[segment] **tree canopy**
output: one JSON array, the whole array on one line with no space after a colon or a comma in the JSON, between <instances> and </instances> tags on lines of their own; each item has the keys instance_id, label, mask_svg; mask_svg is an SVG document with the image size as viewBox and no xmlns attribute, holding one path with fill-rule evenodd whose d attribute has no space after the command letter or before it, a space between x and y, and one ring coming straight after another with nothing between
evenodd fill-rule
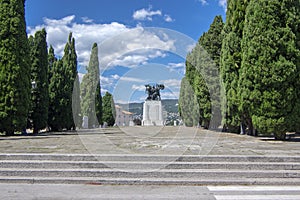
<instances>
[{"instance_id":1,"label":"tree canopy","mask_svg":"<svg viewBox=\"0 0 300 200\"><path fill-rule=\"evenodd\" d=\"M111 94L108 92L106 92L102 99L103 105L103 115L102 117L103 123L106 122L108 126L113 126L115 123L115 117L116 115L115 106L112 94Z\"/></svg>"},{"instance_id":2,"label":"tree canopy","mask_svg":"<svg viewBox=\"0 0 300 200\"><path fill-rule=\"evenodd\" d=\"M235 0L228 0L227 4L226 21L223 31L223 38L221 51L220 66L220 72L223 85L224 85L226 102L223 106L223 112L224 118L223 122L225 125L227 130L233 132L238 132L240 124L245 121L248 121L248 125L251 126L252 122L250 117L245 114L239 112L239 86L238 84L242 58L241 43L245 21L246 8L250 0L237 1Z\"/></svg>"},{"instance_id":3,"label":"tree canopy","mask_svg":"<svg viewBox=\"0 0 300 200\"><path fill-rule=\"evenodd\" d=\"M5 133L7 135L12 135L16 131L23 131L26 127L30 101L30 92L31 86L30 73L30 69L29 46L26 31L25 14L24 5L26 0L1 0L0 3L0 74L0 131Z\"/></svg>"},{"instance_id":4,"label":"tree canopy","mask_svg":"<svg viewBox=\"0 0 300 200\"><path fill-rule=\"evenodd\" d=\"M31 106L29 114L29 118L30 128L33 128L33 133L38 133L42 129L46 128L48 120L49 95L48 90L48 57L46 37L46 33L45 29L36 32L34 38L32 35L30 38L31 54L30 52L31 64L31 79L34 84L31 90Z\"/></svg>"},{"instance_id":5,"label":"tree canopy","mask_svg":"<svg viewBox=\"0 0 300 200\"><path fill-rule=\"evenodd\" d=\"M221 116L220 109L220 92L219 67L220 51L222 43L222 36L223 22L221 16L216 16L208 31L204 33L199 39L198 42L192 51L187 55L186 62L186 72L185 79L182 80L182 84L180 96L181 102L180 106L181 116L183 116L185 123L190 125L192 124L195 126L200 125L207 129L211 126L218 126L216 123L210 124L213 115ZM193 111L188 107L192 105L197 107L198 111ZM188 94L185 90L189 91L187 84L191 85L192 91ZM189 113L184 113L185 110L194 113L194 116ZM189 101L187 95L191 95L193 96Z\"/></svg>"},{"instance_id":6,"label":"tree canopy","mask_svg":"<svg viewBox=\"0 0 300 200\"><path fill-rule=\"evenodd\" d=\"M81 97L82 101L81 102L82 112L84 116L88 116L88 120L89 128L91 128L97 126L102 123L102 99L101 95L100 78L99 68L98 49L97 43L94 43L92 48L91 53L89 64L87 68L87 72L84 76L81 85Z\"/></svg>"},{"instance_id":7,"label":"tree canopy","mask_svg":"<svg viewBox=\"0 0 300 200\"><path fill-rule=\"evenodd\" d=\"M243 54L242 59L241 71L239 79L240 91L240 108L241 112L246 113L251 117L254 127L260 132L267 134L274 133L276 138L285 139L285 132L295 129L298 125L299 119L299 98L297 94L299 89L299 73L300 65L297 66L297 59L299 59L300 53L297 43L295 29L293 22L295 15L296 3L297 1L299 6L299 1L260 0L258 1L251 1L247 9L245 25L242 43L242 50Z\"/></svg>"}]
</instances>

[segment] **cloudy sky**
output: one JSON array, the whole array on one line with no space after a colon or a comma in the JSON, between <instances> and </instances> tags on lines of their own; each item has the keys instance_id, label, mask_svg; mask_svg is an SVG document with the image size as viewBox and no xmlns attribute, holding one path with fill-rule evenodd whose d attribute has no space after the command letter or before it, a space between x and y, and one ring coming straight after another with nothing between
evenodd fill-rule
<instances>
[{"instance_id":1,"label":"cloudy sky","mask_svg":"<svg viewBox=\"0 0 300 200\"><path fill-rule=\"evenodd\" d=\"M185 57L203 32L207 31L211 23L216 15L222 15L225 20L226 0L26 0L26 20L29 34L33 34L42 28L46 28L48 45L53 45L57 57L62 57L64 46L67 40L69 32L72 32L76 42L76 49L79 63L78 70L81 78L86 72L86 66L88 65L92 44L97 41L99 49L100 74L102 93L108 91L113 94L116 102L122 103L143 101L146 97L144 84L164 83L166 88L161 94L163 99L178 98L181 79L184 75L184 67Z\"/></svg>"}]
</instances>

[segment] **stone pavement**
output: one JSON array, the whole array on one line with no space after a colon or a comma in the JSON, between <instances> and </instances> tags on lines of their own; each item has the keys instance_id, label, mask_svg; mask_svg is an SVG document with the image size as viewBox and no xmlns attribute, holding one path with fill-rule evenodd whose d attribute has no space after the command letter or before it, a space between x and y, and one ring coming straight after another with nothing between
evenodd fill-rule
<instances>
[{"instance_id":1,"label":"stone pavement","mask_svg":"<svg viewBox=\"0 0 300 200\"><path fill-rule=\"evenodd\" d=\"M195 128L175 127L126 127L122 128L97 129L89 130L80 130L76 132L44 133L34 136L26 136L0 137L0 153L41 153L84 154L88 153L95 154L119 153L124 154L143 154L148 153L157 155L161 154L180 155L184 154L187 155L264 155L275 156L279 155L296 156L300 156L300 138L294 138L289 141L276 141L272 138L262 137L255 137L243 135L210 131Z\"/></svg>"}]
</instances>

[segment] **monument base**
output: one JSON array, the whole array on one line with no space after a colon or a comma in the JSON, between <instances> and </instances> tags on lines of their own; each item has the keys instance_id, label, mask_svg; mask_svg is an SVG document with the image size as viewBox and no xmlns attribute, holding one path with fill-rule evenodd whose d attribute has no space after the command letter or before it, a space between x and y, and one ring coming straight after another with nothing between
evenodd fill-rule
<instances>
[{"instance_id":1,"label":"monument base","mask_svg":"<svg viewBox=\"0 0 300 200\"><path fill-rule=\"evenodd\" d=\"M162 109L162 105L161 101L157 100L153 100L153 101L150 100L145 102L143 106L143 115L142 126L164 126L163 114Z\"/></svg>"}]
</instances>

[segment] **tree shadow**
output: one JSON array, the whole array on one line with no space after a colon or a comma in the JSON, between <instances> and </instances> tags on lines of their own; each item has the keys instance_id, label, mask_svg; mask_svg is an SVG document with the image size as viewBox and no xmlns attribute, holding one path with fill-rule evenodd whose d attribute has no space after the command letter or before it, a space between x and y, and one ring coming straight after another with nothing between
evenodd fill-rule
<instances>
[{"instance_id":1,"label":"tree shadow","mask_svg":"<svg viewBox=\"0 0 300 200\"><path fill-rule=\"evenodd\" d=\"M259 140L264 141L272 141L287 142L300 142L300 133L291 133L293 134L289 134L287 135L285 140L277 140L272 136L257 136L260 137L264 137Z\"/></svg>"},{"instance_id":2,"label":"tree shadow","mask_svg":"<svg viewBox=\"0 0 300 200\"><path fill-rule=\"evenodd\" d=\"M60 138L58 137L49 137L45 136L47 137L41 136L43 137L37 136L39 137L33 136L13 136L7 137L8 136L4 137L0 137L0 141L6 141L10 140L12 141L25 140L29 140L33 139L35 140L44 139L42 140L46 139L55 138Z\"/></svg>"},{"instance_id":3,"label":"tree shadow","mask_svg":"<svg viewBox=\"0 0 300 200\"><path fill-rule=\"evenodd\" d=\"M70 132L43 132L36 134L26 133L28 134L16 134L11 136L1 135L0 136L0 140L20 140L37 139L43 139L56 138L60 138L57 136L67 136L78 135L78 133L74 131ZM52 137L53 136L55 137Z\"/></svg>"}]
</instances>

